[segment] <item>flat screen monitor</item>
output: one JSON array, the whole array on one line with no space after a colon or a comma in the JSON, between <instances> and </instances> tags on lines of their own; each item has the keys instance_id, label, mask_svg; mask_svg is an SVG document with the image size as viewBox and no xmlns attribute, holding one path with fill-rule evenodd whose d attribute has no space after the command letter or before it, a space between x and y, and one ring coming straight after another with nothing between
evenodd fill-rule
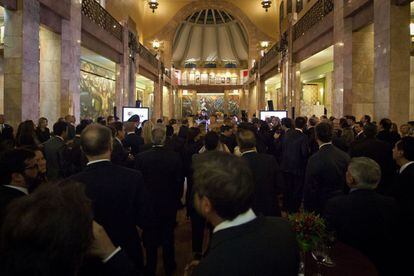
<instances>
[{"instance_id":1,"label":"flat screen monitor","mask_svg":"<svg viewBox=\"0 0 414 276\"><path fill-rule=\"evenodd\" d=\"M273 117L277 117L281 119L284 118L288 117L288 112L285 110L278 110L274 111L260 111L260 120L261 120L265 121L267 117L268 118Z\"/></svg>"},{"instance_id":2,"label":"flat screen monitor","mask_svg":"<svg viewBox=\"0 0 414 276\"><path fill-rule=\"evenodd\" d=\"M137 115L140 117L140 121L141 123L144 121L149 119L149 108L141 107L143 108L131 107L123 107L122 118L123 122L125 122L129 120L133 115Z\"/></svg>"}]
</instances>

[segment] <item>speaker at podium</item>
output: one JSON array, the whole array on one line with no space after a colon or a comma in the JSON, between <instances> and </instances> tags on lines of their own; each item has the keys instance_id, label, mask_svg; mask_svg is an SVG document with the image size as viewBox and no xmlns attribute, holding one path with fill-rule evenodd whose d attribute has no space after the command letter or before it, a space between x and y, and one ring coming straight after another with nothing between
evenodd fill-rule
<instances>
[{"instance_id":1,"label":"speaker at podium","mask_svg":"<svg viewBox=\"0 0 414 276\"><path fill-rule=\"evenodd\" d=\"M269 100L268 103L268 111L274 111L274 109L273 100Z\"/></svg>"}]
</instances>

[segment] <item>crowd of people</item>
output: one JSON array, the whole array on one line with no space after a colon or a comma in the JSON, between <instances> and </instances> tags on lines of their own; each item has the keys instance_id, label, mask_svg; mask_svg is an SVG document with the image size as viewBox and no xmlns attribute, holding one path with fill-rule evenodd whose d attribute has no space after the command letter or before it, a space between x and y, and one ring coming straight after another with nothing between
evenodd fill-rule
<instances>
[{"instance_id":1,"label":"crowd of people","mask_svg":"<svg viewBox=\"0 0 414 276\"><path fill-rule=\"evenodd\" d=\"M312 117L252 119L232 117L218 118L212 117L208 120L176 119L140 122L139 116L133 116L126 122L120 122L113 116L97 118L95 122L85 119L76 125L76 118L70 115L59 119L49 131L47 118L39 118L37 126L30 119L19 124L16 133L4 116L0 114L0 275L156 275L158 249L162 246L164 275L173 275L176 270L174 232L178 210L183 208L191 222L192 260L186 271L187 275L297 275L299 267L299 249L286 215L299 212L314 212L325 219L329 228L337 233L338 240L357 249L370 259L381 275L397 275L405 257L398 254L401 243L413 245L414 208L411 199L414 185L414 121L400 126L385 118L376 124L367 114L358 121L353 115L342 118ZM204 244L206 231L210 234L208 245Z\"/></svg>"}]
</instances>

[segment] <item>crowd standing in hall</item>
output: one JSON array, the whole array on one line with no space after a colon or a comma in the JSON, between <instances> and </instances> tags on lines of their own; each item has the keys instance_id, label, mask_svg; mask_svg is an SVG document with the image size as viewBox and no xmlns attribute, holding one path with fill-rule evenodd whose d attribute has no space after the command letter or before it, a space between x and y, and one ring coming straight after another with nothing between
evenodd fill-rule
<instances>
[{"instance_id":1,"label":"crowd standing in hall","mask_svg":"<svg viewBox=\"0 0 414 276\"><path fill-rule=\"evenodd\" d=\"M49 128L48 118L39 118L37 126L30 120L24 121L14 130L4 115L0 115L0 275L155 275L157 264L157 248L163 248L164 275L173 275L176 269L174 232L178 210L185 207L186 215L191 222L192 262L186 273L196 275L297 275L299 267L299 253L294 234L286 219L287 214L306 211L318 213L326 220L329 228L336 231L338 240L357 249L370 259L381 275L397 275L396 267L404 266L399 262L406 260L396 246L401 243L413 244L414 211L412 201L414 178L414 122L408 122L399 127L386 117L375 123L368 114L357 120L353 115L342 118L326 117L269 118L265 120L214 116L209 120L194 118L149 121L141 122L139 116L133 116L126 122L119 122L115 116L99 117L96 122L85 118L77 124L74 115L61 118ZM210 237L207 246L205 236L207 231Z\"/></svg>"}]
</instances>

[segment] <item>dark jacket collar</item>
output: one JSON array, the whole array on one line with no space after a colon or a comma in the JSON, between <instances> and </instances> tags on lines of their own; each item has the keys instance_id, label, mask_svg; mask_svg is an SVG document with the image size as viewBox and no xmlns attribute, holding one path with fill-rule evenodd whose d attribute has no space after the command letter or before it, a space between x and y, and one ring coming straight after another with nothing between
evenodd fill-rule
<instances>
[{"instance_id":1,"label":"dark jacket collar","mask_svg":"<svg viewBox=\"0 0 414 276\"><path fill-rule=\"evenodd\" d=\"M114 164L110 161L102 161L100 162L95 163L88 165L87 164L86 170L91 170L103 167L107 167L112 165Z\"/></svg>"},{"instance_id":2,"label":"dark jacket collar","mask_svg":"<svg viewBox=\"0 0 414 276\"><path fill-rule=\"evenodd\" d=\"M215 248L224 242L229 241L238 237L248 232L255 231L256 227L264 222L264 218L262 217L258 217L253 220L247 223L237 226L225 229L217 232L213 234L211 242L209 249L210 250Z\"/></svg>"}]
</instances>

